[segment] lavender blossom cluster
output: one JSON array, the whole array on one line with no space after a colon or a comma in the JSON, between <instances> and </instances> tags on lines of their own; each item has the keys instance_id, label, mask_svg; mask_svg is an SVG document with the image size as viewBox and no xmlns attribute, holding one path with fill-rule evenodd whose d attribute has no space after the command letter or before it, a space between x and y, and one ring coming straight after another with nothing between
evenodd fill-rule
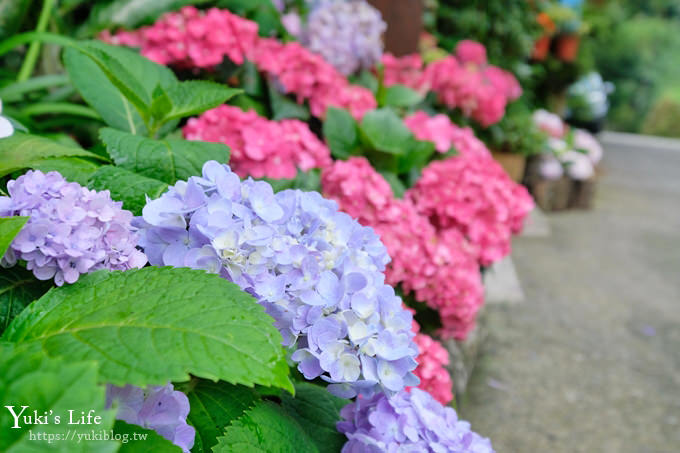
<instances>
[{"instance_id":1,"label":"lavender blossom cluster","mask_svg":"<svg viewBox=\"0 0 680 453\"><path fill-rule=\"evenodd\" d=\"M111 385L107 385L107 408L117 406L117 419L149 429L153 430L174 444L182 448L183 452L188 453L194 444L195 436L195 429L186 422L190 409L189 400L184 393L175 390L171 383L164 386L150 386L145 389L130 385L120 387Z\"/></svg>"},{"instance_id":2,"label":"lavender blossom cluster","mask_svg":"<svg viewBox=\"0 0 680 453\"><path fill-rule=\"evenodd\" d=\"M493 453L491 442L471 430L469 423L458 419L455 410L450 407L444 407L426 392L414 387L410 392L403 391L390 398L383 394L378 394L370 398L360 398L344 407L341 411L342 420L337 425L338 430L346 435L349 439L342 449L342 453L424 452L443 453L449 452L464 453Z\"/></svg>"},{"instance_id":3,"label":"lavender blossom cluster","mask_svg":"<svg viewBox=\"0 0 680 453\"><path fill-rule=\"evenodd\" d=\"M98 192L67 181L57 172L44 173L36 170L30 171L7 184L9 196L0 197L0 216L30 216L29 220L16 237L0 263L6 267L13 266L17 260L26 260L28 269L40 280L53 279L58 286L77 281L80 275L100 269L121 270L143 267L147 261L145 255L136 249L137 237L131 229L132 213L122 209L122 202L113 202L108 191Z\"/></svg>"},{"instance_id":4,"label":"lavender blossom cluster","mask_svg":"<svg viewBox=\"0 0 680 453\"><path fill-rule=\"evenodd\" d=\"M383 271L389 259L385 248L373 230L362 226L346 214L339 212L336 203L325 199L319 193L287 190L275 194L268 183L249 179L242 182L228 167L211 160L204 165L202 176L179 182L159 198L148 202L143 210L143 216L135 221L140 230L140 242L152 265L181 266L202 269L219 275L235 283L258 299L272 317L283 338L283 343L293 350L292 358L307 379L321 378L329 383L329 390L339 396L350 398L358 394L371 395L378 390L393 394L408 386L417 385L418 380L411 371L416 367L417 348L411 330L412 317L389 285L385 284Z\"/></svg>"},{"instance_id":5,"label":"lavender blossom cluster","mask_svg":"<svg viewBox=\"0 0 680 453\"><path fill-rule=\"evenodd\" d=\"M372 68L381 59L383 51L382 33L386 30L386 25L379 11L370 5L364 0L324 0L315 4L314 8L308 15L306 28L302 32L301 40L308 49L320 55L344 75L352 74L359 70Z\"/></svg>"}]
</instances>

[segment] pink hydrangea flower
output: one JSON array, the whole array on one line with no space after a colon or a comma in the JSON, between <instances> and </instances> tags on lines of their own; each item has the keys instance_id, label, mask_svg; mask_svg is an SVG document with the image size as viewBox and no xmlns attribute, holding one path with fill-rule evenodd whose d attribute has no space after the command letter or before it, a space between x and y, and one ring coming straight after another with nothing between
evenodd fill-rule
<instances>
[{"instance_id":1,"label":"pink hydrangea flower","mask_svg":"<svg viewBox=\"0 0 680 453\"><path fill-rule=\"evenodd\" d=\"M479 263L486 267L510 253L511 234L521 232L524 218L533 207L533 200L524 187L513 182L497 162L488 157L462 155L440 161L434 161L427 166L414 187L407 192L407 196L416 205L419 212L428 217L440 232L452 229L458 230L473 244L479 248Z\"/></svg>"},{"instance_id":2,"label":"pink hydrangea flower","mask_svg":"<svg viewBox=\"0 0 680 453\"><path fill-rule=\"evenodd\" d=\"M423 82L423 60L419 54L413 54L401 57L396 57L389 53L383 54L381 62L384 68L384 83L388 86L396 84L401 84L416 90L421 90Z\"/></svg>"},{"instance_id":3,"label":"pink hydrangea flower","mask_svg":"<svg viewBox=\"0 0 680 453\"><path fill-rule=\"evenodd\" d=\"M554 139L563 139L568 131L568 126L564 122L559 115L555 114L543 109L540 109L533 112L533 120L537 127Z\"/></svg>"},{"instance_id":4,"label":"pink hydrangea flower","mask_svg":"<svg viewBox=\"0 0 680 453\"><path fill-rule=\"evenodd\" d=\"M476 313L483 303L483 289L477 258L477 250L457 231L439 234L427 218L418 213L415 205L409 200L400 200L395 198L388 183L371 166L365 158L356 157L345 161L337 161L322 171L322 185L324 194L339 203L340 208L355 218L364 225L373 227L385 245L392 260L386 271L386 281L392 285L400 284L405 293L412 293L417 301L424 302L432 308L439 311L442 324L439 334L445 338L463 339L474 326Z\"/></svg>"},{"instance_id":5,"label":"pink hydrangea flower","mask_svg":"<svg viewBox=\"0 0 680 453\"><path fill-rule=\"evenodd\" d=\"M486 156L490 155L489 151L482 141L475 137L473 130L468 127L459 127L450 120L448 116L441 114L430 116L423 111L418 111L404 118L404 122L417 139L432 141L435 145L436 150L442 153L448 152L453 146L459 154L468 154Z\"/></svg>"},{"instance_id":6,"label":"pink hydrangea flower","mask_svg":"<svg viewBox=\"0 0 680 453\"><path fill-rule=\"evenodd\" d=\"M446 367L449 363L449 358L448 351L444 348L440 342L425 334L421 333L417 333L414 340L419 350L419 354L416 359L418 365L413 373L420 379L420 383L417 387L429 393L436 400L445 405L453 400L453 392L452 394L453 383L450 375Z\"/></svg>"},{"instance_id":7,"label":"pink hydrangea flower","mask_svg":"<svg viewBox=\"0 0 680 453\"><path fill-rule=\"evenodd\" d=\"M593 165L597 165L601 160L603 156L603 148L599 142L592 134L585 130L581 129L576 129L574 132L574 147L577 149L584 150Z\"/></svg>"},{"instance_id":8,"label":"pink hydrangea flower","mask_svg":"<svg viewBox=\"0 0 680 453\"><path fill-rule=\"evenodd\" d=\"M199 117L190 119L182 131L188 140L199 140L223 143L231 147L230 167L241 177L252 176L258 178L262 177L279 178L295 178L298 168L304 171L314 168L322 168L331 164L330 150L311 132L306 124L300 121L291 119L278 122L261 117L254 111L245 112L236 107L224 105L206 112Z\"/></svg>"},{"instance_id":9,"label":"pink hydrangea flower","mask_svg":"<svg viewBox=\"0 0 680 453\"><path fill-rule=\"evenodd\" d=\"M461 40L456 47L456 56L460 62L464 64L471 63L477 65L487 65L487 56L485 47L481 43L470 40Z\"/></svg>"}]
</instances>

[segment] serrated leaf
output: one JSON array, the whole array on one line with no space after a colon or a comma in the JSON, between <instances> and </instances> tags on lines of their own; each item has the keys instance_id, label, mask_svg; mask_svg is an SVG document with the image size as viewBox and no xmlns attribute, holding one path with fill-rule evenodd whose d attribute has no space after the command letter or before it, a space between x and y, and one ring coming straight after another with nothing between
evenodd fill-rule
<instances>
[{"instance_id":1,"label":"serrated leaf","mask_svg":"<svg viewBox=\"0 0 680 453\"><path fill-rule=\"evenodd\" d=\"M423 100L424 96L414 90L403 85L396 84L386 88L383 98L381 101L381 105L389 107L410 107L418 103Z\"/></svg>"},{"instance_id":2,"label":"serrated leaf","mask_svg":"<svg viewBox=\"0 0 680 453\"><path fill-rule=\"evenodd\" d=\"M56 452L73 453L107 453L116 451L119 445L112 441L79 439L78 434L88 434L95 428L99 430L109 430L113 424L113 412L105 410L105 388L97 383L97 368L95 363L89 362L76 363L69 360L49 358L37 348L28 348L5 343L0 345L0 402L3 409L0 413L0 451L8 453ZM25 424L22 416L19 420L20 429L11 429L15 422L10 411L4 406L13 406L16 415L21 411L21 406L28 406L23 415L33 415L34 410L41 415L48 413L50 424ZM101 416L101 423L94 425L85 424L69 425L69 410L72 410L76 419L83 412L94 411L93 416ZM52 441L29 438L31 431L35 437L39 433L46 437L52 435ZM60 416L60 424L55 424L56 416Z\"/></svg>"},{"instance_id":3,"label":"serrated leaf","mask_svg":"<svg viewBox=\"0 0 680 453\"><path fill-rule=\"evenodd\" d=\"M147 196L152 199L158 198L161 194L167 190L168 184L162 181L137 174L120 167L108 165L101 167L91 175L88 186L92 189L100 191L108 189L111 193L111 199L123 202L123 208L129 210L136 215L141 215Z\"/></svg>"},{"instance_id":4,"label":"serrated leaf","mask_svg":"<svg viewBox=\"0 0 680 453\"><path fill-rule=\"evenodd\" d=\"M338 159L347 159L353 154L359 146L359 140L358 125L352 116L347 110L333 107L331 107L327 110L325 120L323 124L323 134L333 156Z\"/></svg>"},{"instance_id":5,"label":"serrated leaf","mask_svg":"<svg viewBox=\"0 0 680 453\"><path fill-rule=\"evenodd\" d=\"M151 108L153 114L159 121L164 122L189 116L199 114L207 110L221 105L234 96L243 92L243 90L231 88L220 84L208 81L187 81L174 84L164 89L162 94L154 99Z\"/></svg>"},{"instance_id":6,"label":"serrated leaf","mask_svg":"<svg viewBox=\"0 0 680 453\"><path fill-rule=\"evenodd\" d=\"M100 363L101 381L119 385L130 384L140 386L165 384L169 381L183 382L189 379L189 375L244 385L262 384L292 389L281 343L282 339L272 320L250 295L240 290L238 286L215 275L192 269L147 267L142 269L119 272L99 271L82 276L75 284L53 289L28 307L12 323L1 338L8 341L40 344L50 356L66 355L71 360L93 360Z\"/></svg>"},{"instance_id":7,"label":"serrated leaf","mask_svg":"<svg viewBox=\"0 0 680 453\"><path fill-rule=\"evenodd\" d=\"M25 307L42 296L51 286L50 282L40 281L35 278L32 273L18 266L12 268L0 269L0 335L10 323Z\"/></svg>"},{"instance_id":8,"label":"serrated leaf","mask_svg":"<svg viewBox=\"0 0 680 453\"><path fill-rule=\"evenodd\" d=\"M179 140L156 140L142 137L108 128L102 128L99 136L106 146L108 154L112 157L117 166L133 172L137 174L162 181L169 184L173 184L178 180L185 180L192 176L201 175L203 164L210 160L215 160L221 163L227 163L229 159L229 148L224 144L195 141Z\"/></svg>"},{"instance_id":9,"label":"serrated leaf","mask_svg":"<svg viewBox=\"0 0 680 453\"><path fill-rule=\"evenodd\" d=\"M58 158L46 159L32 166L33 168L44 172L55 171L59 172L67 181L76 182L84 186L86 185L92 175L101 165L92 161L74 157L67 157L63 158Z\"/></svg>"},{"instance_id":10,"label":"serrated leaf","mask_svg":"<svg viewBox=\"0 0 680 453\"><path fill-rule=\"evenodd\" d=\"M102 157L78 147L70 146L66 146L42 137L20 133L17 133L7 138L0 139L0 176L4 176L12 172L28 168L35 168L42 163L47 160L59 157L76 157L74 156L86 157L101 161L105 160Z\"/></svg>"},{"instance_id":11,"label":"serrated leaf","mask_svg":"<svg viewBox=\"0 0 680 453\"><path fill-rule=\"evenodd\" d=\"M217 442L217 438L232 421L238 418L247 410L255 405L259 398L256 392L251 388L229 384L225 382L214 382L203 380L196 380L186 391L191 408L187 420L196 430L195 443L193 449L194 453L211 452L212 448Z\"/></svg>"},{"instance_id":12,"label":"serrated leaf","mask_svg":"<svg viewBox=\"0 0 680 453\"><path fill-rule=\"evenodd\" d=\"M309 119L310 115L308 108L303 105L299 104L285 95L281 93L275 88L273 83L268 83L268 90L273 120L278 120L290 118L299 119L305 121Z\"/></svg>"},{"instance_id":13,"label":"serrated leaf","mask_svg":"<svg viewBox=\"0 0 680 453\"><path fill-rule=\"evenodd\" d=\"M340 411L350 401L331 395L326 388L306 382L297 382L295 386L295 396L282 394L282 408L298 421L307 434L315 443L319 451L332 451L339 452L348 439L336 429L336 423L341 420Z\"/></svg>"},{"instance_id":14,"label":"serrated leaf","mask_svg":"<svg viewBox=\"0 0 680 453\"><path fill-rule=\"evenodd\" d=\"M371 147L380 151L392 154L400 154L405 153L404 144L413 137L411 132L393 110L386 108L371 111L365 114L362 120L360 129L362 136Z\"/></svg>"},{"instance_id":15,"label":"serrated leaf","mask_svg":"<svg viewBox=\"0 0 680 453\"><path fill-rule=\"evenodd\" d=\"M98 112L107 124L115 128L144 136L148 132L140 114L131 101L110 78L111 68L106 73L100 65L97 57L93 58L88 52L74 48L66 48L63 55L63 61L73 85L88 104ZM87 48L94 48L101 57L102 52L108 55L108 59L117 61L114 67L120 69L123 65L122 78L132 80L131 84L141 93L136 97L142 97L150 102L154 89L158 86L168 87L178 81L169 68L157 64L136 53L129 49L107 45L100 43L89 42Z\"/></svg>"},{"instance_id":16,"label":"serrated leaf","mask_svg":"<svg viewBox=\"0 0 680 453\"><path fill-rule=\"evenodd\" d=\"M218 438L218 444L213 447L213 453L319 453L317 447L297 421L289 415L279 406L271 402L263 401L258 404L225 429L224 437Z\"/></svg>"},{"instance_id":17,"label":"serrated leaf","mask_svg":"<svg viewBox=\"0 0 680 453\"><path fill-rule=\"evenodd\" d=\"M113 430L116 435L120 437L122 445L117 453L146 453L150 452L157 453L181 453L182 449L152 430L141 427L137 425L129 424L120 420L116 420Z\"/></svg>"},{"instance_id":18,"label":"serrated leaf","mask_svg":"<svg viewBox=\"0 0 680 453\"><path fill-rule=\"evenodd\" d=\"M16 236L29 219L29 217L23 216L15 216L11 217L0 217L0 258L2 258Z\"/></svg>"}]
</instances>

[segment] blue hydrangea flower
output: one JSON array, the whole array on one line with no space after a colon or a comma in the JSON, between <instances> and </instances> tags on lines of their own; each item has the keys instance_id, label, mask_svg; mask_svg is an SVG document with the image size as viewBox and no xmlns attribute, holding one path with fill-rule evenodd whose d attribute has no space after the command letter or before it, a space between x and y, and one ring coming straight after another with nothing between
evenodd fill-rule
<instances>
[{"instance_id":1,"label":"blue hydrangea flower","mask_svg":"<svg viewBox=\"0 0 680 453\"><path fill-rule=\"evenodd\" d=\"M363 69L370 69L381 60L383 49L382 34L386 29L386 25L379 11L371 6L364 0L325 0L314 3L312 11L308 15L306 29L302 31L301 40L306 47L321 56L343 74L348 75Z\"/></svg>"},{"instance_id":2,"label":"blue hydrangea flower","mask_svg":"<svg viewBox=\"0 0 680 453\"><path fill-rule=\"evenodd\" d=\"M140 229L140 242L153 266L169 265L204 269L232 281L257 298L273 318L300 371L308 379L321 378L329 383L329 389L337 395L352 397L359 393L370 395L376 390L394 393L409 385L418 385L413 372L417 348L412 339L411 316L389 285L385 284L383 271L389 259L385 248L373 230L362 226L346 214L339 212L336 203L325 199L318 193L287 190L275 194L268 183L249 179L241 182L228 166L212 161L204 164L202 176L179 182L158 199L148 201L136 223Z\"/></svg>"},{"instance_id":3,"label":"blue hydrangea flower","mask_svg":"<svg viewBox=\"0 0 680 453\"><path fill-rule=\"evenodd\" d=\"M2 260L2 266L13 266L18 259L27 261L27 267L40 280L54 279L57 285L75 282L81 274L100 269L121 270L143 267L147 261L143 253L136 249L137 237L131 228L132 213L122 209L122 202L113 202L108 191L97 192L67 181L57 172L42 173L37 171L30 171L7 184L10 197L0 197L0 216L30 216L29 220L16 237Z\"/></svg>"},{"instance_id":4,"label":"blue hydrangea flower","mask_svg":"<svg viewBox=\"0 0 680 453\"><path fill-rule=\"evenodd\" d=\"M442 406L426 392L414 387L410 392L403 391L391 397L384 394L377 394L370 398L360 398L344 407L341 411L342 420L337 425L338 430L346 435L349 440L342 449L342 453L378 453L399 451L445 453L451 452L464 453L493 453L491 442L472 431L468 422L459 420L454 408Z\"/></svg>"},{"instance_id":5,"label":"blue hydrangea flower","mask_svg":"<svg viewBox=\"0 0 680 453\"><path fill-rule=\"evenodd\" d=\"M186 453L193 447L195 438L195 429L186 422L190 409L189 400L184 393L175 390L171 383L164 386L150 386L145 389L130 385L119 387L111 385L107 385L107 408L117 407L116 418L123 421L156 431L160 435L180 447Z\"/></svg>"}]
</instances>

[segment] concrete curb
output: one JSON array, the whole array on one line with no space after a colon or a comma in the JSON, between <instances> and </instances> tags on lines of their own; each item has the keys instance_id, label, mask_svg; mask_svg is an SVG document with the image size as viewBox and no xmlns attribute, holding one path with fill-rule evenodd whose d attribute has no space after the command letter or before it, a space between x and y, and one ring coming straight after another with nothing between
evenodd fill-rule
<instances>
[{"instance_id":1,"label":"concrete curb","mask_svg":"<svg viewBox=\"0 0 680 453\"><path fill-rule=\"evenodd\" d=\"M672 151L676 151L680 152L680 139L662 137L627 133L608 131L598 134L598 139L606 146L616 147L617 146L640 148L649 150Z\"/></svg>"}]
</instances>

